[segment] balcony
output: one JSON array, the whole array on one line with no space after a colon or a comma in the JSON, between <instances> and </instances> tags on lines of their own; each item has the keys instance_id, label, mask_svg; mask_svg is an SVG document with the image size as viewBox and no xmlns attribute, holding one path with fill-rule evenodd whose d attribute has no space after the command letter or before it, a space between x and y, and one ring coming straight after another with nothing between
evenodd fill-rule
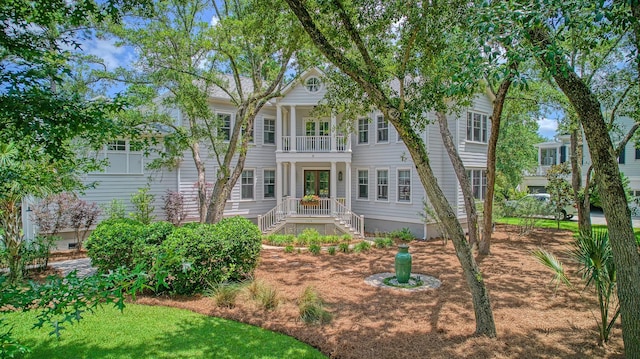
<instances>
[{"instance_id":1,"label":"balcony","mask_svg":"<svg viewBox=\"0 0 640 359\"><path fill-rule=\"evenodd\" d=\"M292 142L292 136L282 136L282 152L289 152L346 152L349 150L347 142L347 137L342 135L338 136L294 136Z\"/></svg>"}]
</instances>

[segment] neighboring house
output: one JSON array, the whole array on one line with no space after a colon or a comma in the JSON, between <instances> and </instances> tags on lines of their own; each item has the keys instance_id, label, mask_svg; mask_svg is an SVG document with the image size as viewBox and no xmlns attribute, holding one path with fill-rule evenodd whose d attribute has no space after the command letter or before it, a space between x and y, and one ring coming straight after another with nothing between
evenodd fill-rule
<instances>
[{"instance_id":1,"label":"neighboring house","mask_svg":"<svg viewBox=\"0 0 640 359\"><path fill-rule=\"evenodd\" d=\"M570 135L559 135L555 141L540 143L535 145L538 149L538 168L532 173L525 173L523 180L523 185L527 187L530 193L546 193L547 180L546 177L546 171L553 165L565 162L570 161ZM629 186L636 206L640 200L640 149L636 148L636 143L632 140L625 145L618 158L619 169L629 180ZM618 130L612 136L614 146L618 144L624 136L633 126L634 122L630 117L620 118ZM588 147L585 140L583 138L582 175L582 183L585 184L587 170L592 163Z\"/></svg>"},{"instance_id":2,"label":"neighboring house","mask_svg":"<svg viewBox=\"0 0 640 359\"><path fill-rule=\"evenodd\" d=\"M324 233L346 232L361 236L365 232L386 232L408 227L417 238L430 238L440 234L434 219L425 220L421 216L426 195L407 149L395 130L379 112L364 114L355 121L353 133L344 133L339 125L343 119L340 112L324 119L313 117L310 112L323 98L326 91L319 70L309 70L283 90L282 96L267 104L256 119L253 135L244 170L226 203L225 216L241 215L252 220L266 233L279 232L296 233L307 227L313 227ZM175 171L148 172L144 167L145 159L137 148L127 141L115 141L105 147L103 154L112 163L103 173L89 174L86 179L100 184L85 194L83 199L106 204L116 197L128 203L131 194L151 180L151 192L157 195L156 214L162 219L162 197L167 190L179 191L185 195L189 221L197 220L196 184L197 173L190 154L186 153ZM449 115L449 126L460 155L471 178L474 196L478 200L483 200L486 190L486 155L490 126L489 116L492 110L492 98L487 94L481 94L474 99L472 107L456 116ZM420 133L427 146L431 165L445 194L462 222L466 222L463 196L448 156L444 148L437 124L432 124ZM222 92L211 94L211 105L226 124L222 131L229 131L234 125L236 110ZM321 198L314 205L303 205L300 198L312 194ZM207 176L212 182L217 168L210 158L207 163ZM428 113L428 118L435 122L435 116Z\"/></svg>"},{"instance_id":3,"label":"neighboring house","mask_svg":"<svg viewBox=\"0 0 640 359\"><path fill-rule=\"evenodd\" d=\"M570 135L558 135L554 141L539 143L534 145L538 151L538 167L533 171L526 171L523 176L522 183L529 193L546 193L547 179L546 175L551 166L570 161L569 155L570 153Z\"/></svg>"}]
</instances>

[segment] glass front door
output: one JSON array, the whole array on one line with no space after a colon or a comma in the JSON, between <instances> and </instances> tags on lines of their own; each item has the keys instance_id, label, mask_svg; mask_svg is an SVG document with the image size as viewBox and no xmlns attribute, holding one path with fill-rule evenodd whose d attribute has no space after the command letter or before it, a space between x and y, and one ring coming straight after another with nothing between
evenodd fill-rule
<instances>
[{"instance_id":1,"label":"glass front door","mask_svg":"<svg viewBox=\"0 0 640 359\"><path fill-rule=\"evenodd\" d=\"M329 198L330 194L329 191L330 185L329 187L330 170L304 170L305 186L305 195L316 195L322 198Z\"/></svg>"}]
</instances>

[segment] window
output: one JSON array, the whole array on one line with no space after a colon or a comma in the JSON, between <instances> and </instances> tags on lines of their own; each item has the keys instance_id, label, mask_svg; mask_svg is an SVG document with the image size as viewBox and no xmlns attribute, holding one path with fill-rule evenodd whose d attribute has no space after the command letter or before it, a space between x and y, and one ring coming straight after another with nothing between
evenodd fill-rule
<instances>
[{"instance_id":1,"label":"window","mask_svg":"<svg viewBox=\"0 0 640 359\"><path fill-rule=\"evenodd\" d=\"M635 151L635 159L640 159L640 148L636 148Z\"/></svg>"},{"instance_id":2,"label":"window","mask_svg":"<svg viewBox=\"0 0 640 359\"><path fill-rule=\"evenodd\" d=\"M359 119L358 120L358 143L360 144L364 144L368 143L369 135L369 122L368 118L361 118Z\"/></svg>"},{"instance_id":3,"label":"window","mask_svg":"<svg viewBox=\"0 0 640 359\"><path fill-rule=\"evenodd\" d=\"M487 127L488 119L487 115L482 114L473 112L468 112L467 123L467 140L471 141L487 143Z\"/></svg>"},{"instance_id":4,"label":"window","mask_svg":"<svg viewBox=\"0 0 640 359\"><path fill-rule=\"evenodd\" d=\"M263 121L263 135L264 139L263 140L264 144L275 144L275 119L269 118L264 118Z\"/></svg>"},{"instance_id":5,"label":"window","mask_svg":"<svg viewBox=\"0 0 640 359\"><path fill-rule=\"evenodd\" d=\"M245 200L249 200L254 199L254 170L243 170L241 177L241 199Z\"/></svg>"},{"instance_id":6,"label":"window","mask_svg":"<svg viewBox=\"0 0 640 359\"><path fill-rule=\"evenodd\" d=\"M376 122L377 126L377 142L388 142L388 136L389 132L388 121L382 115L379 115Z\"/></svg>"},{"instance_id":7,"label":"window","mask_svg":"<svg viewBox=\"0 0 640 359\"><path fill-rule=\"evenodd\" d=\"M311 77L306 80L305 85L307 91L312 92L316 92L320 90L321 83L319 79L316 77Z\"/></svg>"},{"instance_id":8,"label":"window","mask_svg":"<svg viewBox=\"0 0 640 359\"><path fill-rule=\"evenodd\" d=\"M138 142L131 142L128 140L116 140L107 143L99 154L99 159L107 159L109 163L103 170L104 173L115 174L143 174L143 161L142 144Z\"/></svg>"},{"instance_id":9,"label":"window","mask_svg":"<svg viewBox=\"0 0 640 359\"><path fill-rule=\"evenodd\" d=\"M264 184L264 198L275 198L275 171L273 170L264 170L263 180Z\"/></svg>"},{"instance_id":10,"label":"window","mask_svg":"<svg viewBox=\"0 0 640 359\"><path fill-rule=\"evenodd\" d=\"M540 151L540 165L547 166L556 165L557 163L557 148L541 148Z\"/></svg>"},{"instance_id":11,"label":"window","mask_svg":"<svg viewBox=\"0 0 640 359\"><path fill-rule=\"evenodd\" d=\"M406 170L398 170L397 174L398 196L398 202L411 202L411 170Z\"/></svg>"},{"instance_id":12,"label":"window","mask_svg":"<svg viewBox=\"0 0 640 359\"><path fill-rule=\"evenodd\" d=\"M368 175L368 170L358 170L358 199L362 199L367 200L368 198L368 184L369 180Z\"/></svg>"},{"instance_id":13,"label":"window","mask_svg":"<svg viewBox=\"0 0 640 359\"><path fill-rule=\"evenodd\" d=\"M229 114L217 114L219 122L220 130L220 136L223 140L227 141L230 139L231 129L231 115Z\"/></svg>"},{"instance_id":14,"label":"window","mask_svg":"<svg viewBox=\"0 0 640 359\"><path fill-rule=\"evenodd\" d=\"M379 200L384 200L384 201L388 200L388 170L377 170L377 197L375 197Z\"/></svg>"},{"instance_id":15,"label":"window","mask_svg":"<svg viewBox=\"0 0 640 359\"><path fill-rule=\"evenodd\" d=\"M472 184L472 190L474 198L478 200L484 200L486 193L486 188L487 184L486 177L486 170L471 170L466 172Z\"/></svg>"},{"instance_id":16,"label":"window","mask_svg":"<svg viewBox=\"0 0 640 359\"><path fill-rule=\"evenodd\" d=\"M126 151L126 141L124 140L115 140L117 141L112 141L107 144L107 150L110 151Z\"/></svg>"},{"instance_id":17,"label":"window","mask_svg":"<svg viewBox=\"0 0 640 359\"><path fill-rule=\"evenodd\" d=\"M621 149L621 151L618 157L618 163L621 164L625 164L626 150L626 146L623 146Z\"/></svg>"}]
</instances>

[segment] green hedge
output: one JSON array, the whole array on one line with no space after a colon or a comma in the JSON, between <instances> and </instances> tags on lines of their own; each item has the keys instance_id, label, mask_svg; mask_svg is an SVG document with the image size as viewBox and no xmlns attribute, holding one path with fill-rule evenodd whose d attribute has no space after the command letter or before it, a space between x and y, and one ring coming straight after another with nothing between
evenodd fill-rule
<instances>
[{"instance_id":1,"label":"green hedge","mask_svg":"<svg viewBox=\"0 0 640 359\"><path fill-rule=\"evenodd\" d=\"M212 284L227 281L242 280L252 273L258 263L261 246L261 234L258 228L247 219L241 217L225 218L215 225L205 225L182 227L175 230L160 247L166 259L165 267L168 271L168 278L169 290L178 294L189 294L202 291Z\"/></svg>"},{"instance_id":2,"label":"green hedge","mask_svg":"<svg viewBox=\"0 0 640 359\"><path fill-rule=\"evenodd\" d=\"M87 240L86 247L93 264L102 272L113 270L122 266L131 269L138 265L142 265L145 271L161 276L168 285L168 289L159 286L159 290L167 290L179 294L190 294L203 291L211 284L231 280L241 280L251 274L257 265L261 246L261 233L255 225L245 218L235 217L224 219L215 225L201 224L192 224L177 228L167 222L156 222L146 226L138 222L128 219L111 220L101 223ZM158 278L150 278L150 284L154 287Z\"/></svg>"}]
</instances>

